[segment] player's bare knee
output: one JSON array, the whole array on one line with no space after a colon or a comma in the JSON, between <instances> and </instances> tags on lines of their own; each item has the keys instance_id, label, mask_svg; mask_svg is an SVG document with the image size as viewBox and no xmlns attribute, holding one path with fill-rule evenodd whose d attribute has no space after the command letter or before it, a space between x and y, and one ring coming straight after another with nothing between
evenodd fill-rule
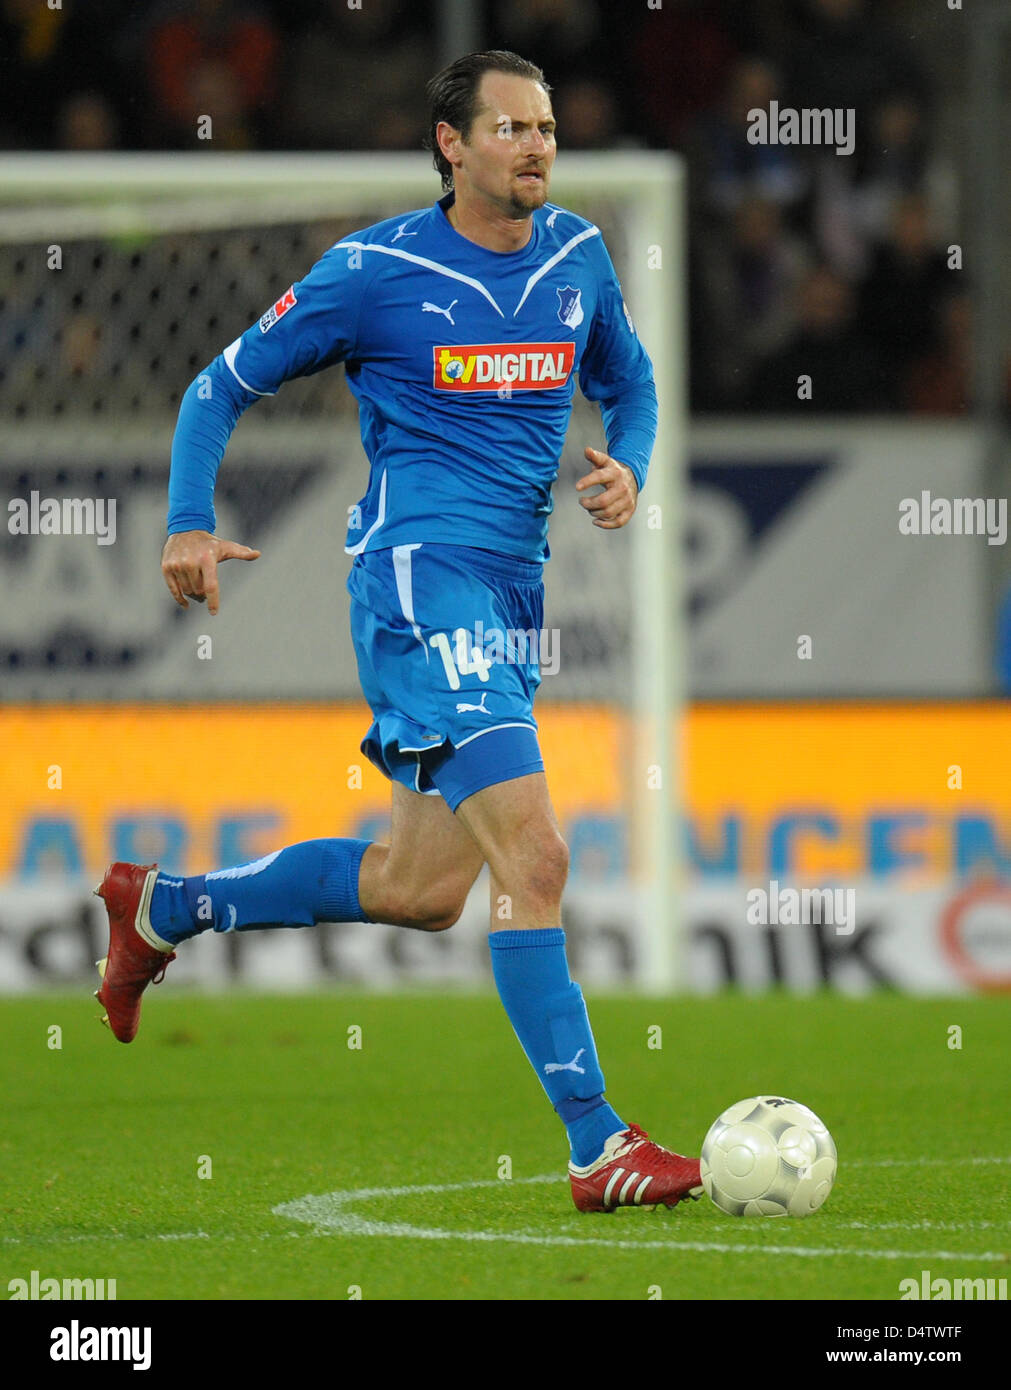
<instances>
[{"instance_id":1,"label":"player's bare knee","mask_svg":"<svg viewBox=\"0 0 1011 1390\"><path fill-rule=\"evenodd\" d=\"M563 887L567 879L569 867L569 851L567 843L558 831L554 828L544 836L543 845L539 846L539 857L544 864L545 872Z\"/></svg>"},{"instance_id":2,"label":"player's bare knee","mask_svg":"<svg viewBox=\"0 0 1011 1390\"><path fill-rule=\"evenodd\" d=\"M534 880L546 897L560 898L567 880L569 867L569 852L567 844L560 834L556 832L547 837L534 862Z\"/></svg>"},{"instance_id":3,"label":"player's bare knee","mask_svg":"<svg viewBox=\"0 0 1011 1390\"><path fill-rule=\"evenodd\" d=\"M569 864L569 851L566 843L557 831L552 827L535 835L524 837L508 857L503 883L519 892L524 900L549 904L560 901L567 879Z\"/></svg>"}]
</instances>

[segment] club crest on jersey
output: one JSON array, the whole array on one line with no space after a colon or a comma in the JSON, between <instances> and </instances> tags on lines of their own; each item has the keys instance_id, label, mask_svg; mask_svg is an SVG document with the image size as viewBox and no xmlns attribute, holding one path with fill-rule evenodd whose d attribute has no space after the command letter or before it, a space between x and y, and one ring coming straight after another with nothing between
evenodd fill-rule
<instances>
[{"instance_id":1,"label":"club crest on jersey","mask_svg":"<svg viewBox=\"0 0 1011 1390\"><path fill-rule=\"evenodd\" d=\"M562 324L571 329L577 328L583 321L584 316L581 304L581 290L568 286L556 290L559 300L558 317Z\"/></svg>"},{"instance_id":2,"label":"club crest on jersey","mask_svg":"<svg viewBox=\"0 0 1011 1390\"><path fill-rule=\"evenodd\" d=\"M291 286L259 320L260 332L265 333L297 303L293 285Z\"/></svg>"},{"instance_id":3,"label":"club crest on jersey","mask_svg":"<svg viewBox=\"0 0 1011 1390\"><path fill-rule=\"evenodd\" d=\"M433 384L436 390L459 392L496 391L507 385L511 391L556 389L566 383L573 368L575 345L571 342L523 343L435 346L433 350L434 373Z\"/></svg>"}]
</instances>

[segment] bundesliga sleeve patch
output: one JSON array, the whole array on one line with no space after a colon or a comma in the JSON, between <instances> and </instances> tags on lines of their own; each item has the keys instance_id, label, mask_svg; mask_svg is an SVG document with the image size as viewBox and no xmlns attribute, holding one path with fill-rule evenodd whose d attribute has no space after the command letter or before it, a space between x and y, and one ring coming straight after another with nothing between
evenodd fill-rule
<instances>
[{"instance_id":1,"label":"bundesliga sleeve patch","mask_svg":"<svg viewBox=\"0 0 1011 1390\"><path fill-rule=\"evenodd\" d=\"M562 387L570 376L574 360L575 344L571 342L435 346L433 350L434 371L433 384L435 389L459 393L497 390L507 385L513 390L544 390Z\"/></svg>"},{"instance_id":2,"label":"bundesliga sleeve patch","mask_svg":"<svg viewBox=\"0 0 1011 1390\"><path fill-rule=\"evenodd\" d=\"M265 333L297 303L293 284L259 320L259 326L261 333Z\"/></svg>"}]
</instances>

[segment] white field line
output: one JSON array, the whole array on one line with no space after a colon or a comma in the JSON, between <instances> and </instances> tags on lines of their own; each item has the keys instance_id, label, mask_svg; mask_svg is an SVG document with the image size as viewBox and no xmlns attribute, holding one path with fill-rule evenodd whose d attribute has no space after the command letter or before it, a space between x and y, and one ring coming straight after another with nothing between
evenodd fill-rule
<instances>
[{"instance_id":1,"label":"white field line","mask_svg":"<svg viewBox=\"0 0 1011 1390\"><path fill-rule=\"evenodd\" d=\"M272 1231L243 1235L199 1231L137 1234L111 1233L75 1234L63 1236L27 1237L0 1237L0 1248L27 1246L44 1248L80 1244L105 1244L131 1242L185 1242L203 1240L217 1242L291 1240L326 1237L343 1232L331 1226L313 1224L312 1231ZM885 1230L933 1230L958 1233L986 1229L1007 1230L1011 1223L990 1222L936 1223L928 1222L877 1223L851 1222L835 1229L863 1230L869 1233ZM497 1233L474 1237L465 1232L444 1231L439 1238L490 1238L507 1241L509 1236ZM651 1243L643 1240L596 1242L604 1245L631 1248L650 1248ZM382 1229L365 1232L348 1231L347 1234L399 1234L378 1222ZM750 1245L734 1249L778 1252L778 1247ZM837 1253L871 1256L877 1253L846 1248ZM687 1245L683 1248L719 1250L727 1247L720 1245ZM1007 1254L996 1256L992 1251L980 1256L957 1256L961 1258L1007 1258ZM571 1239L570 1244L593 1244L593 1238ZM274 1209L274 1214L286 1216L288 1204ZM680 1242L664 1241L662 1245L681 1246ZM907 1253L912 1257L915 1252L895 1252L895 1256Z\"/></svg>"},{"instance_id":2,"label":"white field line","mask_svg":"<svg viewBox=\"0 0 1011 1390\"><path fill-rule=\"evenodd\" d=\"M197 1231L136 1234L116 1232L37 1237L0 1237L0 1248L25 1245L38 1247L96 1243L211 1240L220 1242L277 1240L324 1237L334 1234L572 1246L592 1245L618 1249L681 1249L704 1253L750 1253L804 1257L847 1256L883 1259L954 1259L996 1262L1008 1259L1007 1252L900 1251L852 1248L799 1247L742 1243L556 1236L527 1231L509 1233L417 1227L404 1223L371 1222L345 1209L354 1202L403 1197L504 1186L504 1180L493 1179L446 1184L366 1189L307 1196L272 1208L272 1214L311 1225L311 1231L272 1231L243 1235ZM846 1223L844 1229L872 1231L899 1230L932 1230L954 1232L989 1229L1004 1230L1010 1223L978 1221L963 1222L856 1222ZM950 1165L954 1170L965 1165L1010 1164L1011 1156L992 1157L850 1160L846 1166L888 1167ZM507 1180L520 1185L562 1182L564 1173ZM768 1230L768 1224L749 1225L741 1229Z\"/></svg>"},{"instance_id":3,"label":"white field line","mask_svg":"<svg viewBox=\"0 0 1011 1390\"><path fill-rule=\"evenodd\" d=\"M709 1253L758 1254L814 1258L853 1256L878 1259L956 1260L998 1262L1006 1260L1007 1252L921 1251L778 1245L676 1239L613 1239L589 1236L546 1235L538 1232L461 1231L396 1222L370 1221L347 1209L363 1201L429 1195L502 1186L502 1180L484 1180L449 1184L429 1184L395 1188L375 1188L306 1196L274 1207L272 1214L311 1225L316 1233L355 1236L383 1236L412 1239L445 1240L575 1247L592 1245L612 1249L667 1249ZM541 1183L559 1180L553 1176L508 1180L517 1183Z\"/></svg>"}]
</instances>

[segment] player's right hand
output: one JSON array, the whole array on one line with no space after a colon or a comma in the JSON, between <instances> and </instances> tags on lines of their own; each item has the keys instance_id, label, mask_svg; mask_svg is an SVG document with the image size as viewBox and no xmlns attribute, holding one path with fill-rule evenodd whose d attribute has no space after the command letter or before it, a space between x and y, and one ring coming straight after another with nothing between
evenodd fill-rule
<instances>
[{"instance_id":1,"label":"player's right hand","mask_svg":"<svg viewBox=\"0 0 1011 1390\"><path fill-rule=\"evenodd\" d=\"M220 539L205 531L197 530L173 534L168 537L162 553L161 570L166 583L176 602L184 609L189 607L187 598L191 597L200 602L207 601L210 614L216 615L219 608L218 563L229 558L252 560L259 558L261 552L236 542Z\"/></svg>"}]
</instances>

